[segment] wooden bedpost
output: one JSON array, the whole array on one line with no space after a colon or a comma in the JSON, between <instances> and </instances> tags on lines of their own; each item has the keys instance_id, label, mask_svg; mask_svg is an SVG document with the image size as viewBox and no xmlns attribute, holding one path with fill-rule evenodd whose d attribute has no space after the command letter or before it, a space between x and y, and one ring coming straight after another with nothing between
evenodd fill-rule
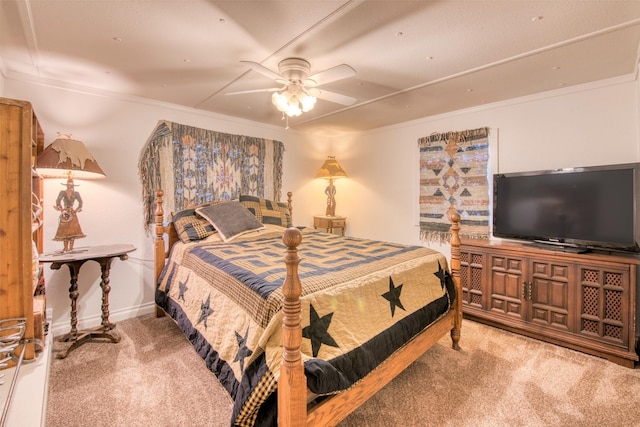
<instances>
[{"instance_id":1,"label":"wooden bedpost","mask_svg":"<svg viewBox=\"0 0 640 427\"><path fill-rule=\"evenodd\" d=\"M460 348L459 343L461 335L462 317L462 288L460 276L460 247L461 243L459 235L460 225L459 227L460 217L459 213L452 213L449 217L451 223L451 237L450 241L451 251L451 272L456 294L456 298L454 304L455 310L454 325L451 331L452 347L458 351Z\"/></svg>"},{"instance_id":2,"label":"wooden bedpost","mask_svg":"<svg viewBox=\"0 0 640 427\"><path fill-rule=\"evenodd\" d=\"M287 271L285 280L282 289L284 298L283 307L283 320L282 333L283 353L278 386L278 426L301 426L306 425L307 415L306 401L307 395L306 381L300 348L302 340L301 313L301 284L298 274L298 267L300 260L296 249L302 240L302 233L296 228L292 227L284 231L283 242L287 247L285 262Z\"/></svg>"},{"instance_id":3,"label":"wooden bedpost","mask_svg":"<svg viewBox=\"0 0 640 427\"><path fill-rule=\"evenodd\" d=\"M154 253L154 285L157 286L157 283L165 263L165 242L163 236L165 230L163 222L164 217L163 202L163 198L164 192L161 190L157 190L156 193L155 226ZM156 306L156 316L160 317L164 315L163 310Z\"/></svg>"},{"instance_id":4,"label":"wooden bedpost","mask_svg":"<svg viewBox=\"0 0 640 427\"><path fill-rule=\"evenodd\" d=\"M293 217L292 196L292 192L290 191L288 192L287 193L287 204L290 216L293 222Z\"/></svg>"}]
</instances>

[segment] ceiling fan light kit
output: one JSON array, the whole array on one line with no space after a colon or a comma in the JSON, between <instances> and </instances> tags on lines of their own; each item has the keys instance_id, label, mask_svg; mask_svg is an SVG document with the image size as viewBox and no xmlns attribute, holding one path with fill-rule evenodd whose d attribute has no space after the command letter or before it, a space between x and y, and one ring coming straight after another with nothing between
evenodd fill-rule
<instances>
[{"instance_id":1,"label":"ceiling fan light kit","mask_svg":"<svg viewBox=\"0 0 640 427\"><path fill-rule=\"evenodd\" d=\"M281 92L274 92L272 96L272 102L278 110L290 117L298 116L303 112L307 112L313 109L317 99L301 86L297 84L291 84Z\"/></svg>"}]
</instances>

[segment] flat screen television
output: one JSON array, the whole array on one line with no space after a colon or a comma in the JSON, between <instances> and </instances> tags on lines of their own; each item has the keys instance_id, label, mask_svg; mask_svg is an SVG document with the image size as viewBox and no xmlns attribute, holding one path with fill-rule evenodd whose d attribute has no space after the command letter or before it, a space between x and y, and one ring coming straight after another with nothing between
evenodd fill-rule
<instances>
[{"instance_id":1,"label":"flat screen television","mask_svg":"<svg viewBox=\"0 0 640 427\"><path fill-rule=\"evenodd\" d=\"M554 245L559 249L579 252L597 249L620 251L640 252L638 244L639 220L640 163L516 173L493 175L493 235L497 237L519 239Z\"/></svg>"}]
</instances>

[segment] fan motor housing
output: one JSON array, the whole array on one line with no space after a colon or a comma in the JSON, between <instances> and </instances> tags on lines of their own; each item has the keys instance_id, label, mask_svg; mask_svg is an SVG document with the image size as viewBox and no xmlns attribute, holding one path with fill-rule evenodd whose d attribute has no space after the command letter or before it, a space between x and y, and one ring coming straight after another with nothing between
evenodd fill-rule
<instances>
[{"instance_id":1,"label":"fan motor housing","mask_svg":"<svg viewBox=\"0 0 640 427\"><path fill-rule=\"evenodd\" d=\"M278 67L280 75L287 79L291 81L301 81L308 77L310 72L310 63L302 58L286 58L279 63Z\"/></svg>"}]
</instances>

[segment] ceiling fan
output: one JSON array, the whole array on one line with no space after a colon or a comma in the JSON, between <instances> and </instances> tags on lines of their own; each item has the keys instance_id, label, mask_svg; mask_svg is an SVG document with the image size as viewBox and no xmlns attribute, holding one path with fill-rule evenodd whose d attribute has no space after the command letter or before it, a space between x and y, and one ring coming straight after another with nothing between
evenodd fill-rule
<instances>
[{"instance_id":1,"label":"ceiling fan","mask_svg":"<svg viewBox=\"0 0 640 427\"><path fill-rule=\"evenodd\" d=\"M355 98L318 88L319 86L339 80L355 76L356 72L350 65L342 64L314 74L310 75L310 63L302 58L291 57L283 60L278 64L278 74L258 63L250 61L241 61L246 66L282 85L281 87L268 88L229 93L225 95L232 95L261 92L273 92L272 99L273 104L282 112L288 116L297 116L312 109L315 104L317 98L347 106L351 105L356 102Z\"/></svg>"}]
</instances>

